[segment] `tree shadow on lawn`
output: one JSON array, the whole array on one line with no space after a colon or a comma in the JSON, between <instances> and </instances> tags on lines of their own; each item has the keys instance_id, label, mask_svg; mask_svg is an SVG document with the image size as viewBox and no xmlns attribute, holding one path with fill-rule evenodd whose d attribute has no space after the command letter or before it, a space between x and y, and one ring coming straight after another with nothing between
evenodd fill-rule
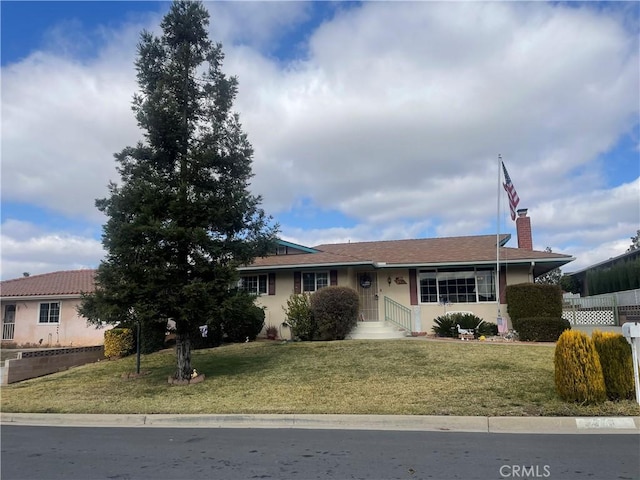
<instances>
[{"instance_id":1,"label":"tree shadow on lawn","mask_svg":"<svg viewBox=\"0 0 640 480\"><path fill-rule=\"evenodd\" d=\"M254 375L270 369L270 364L278 362L281 356L278 343L257 342L248 344L224 344L218 347L206 349L193 350L191 354L191 365L199 374L203 373L208 378L236 377L240 375ZM172 375L175 370L175 364L160 369L166 375ZM175 352L171 352L171 357L175 362Z\"/></svg>"}]
</instances>

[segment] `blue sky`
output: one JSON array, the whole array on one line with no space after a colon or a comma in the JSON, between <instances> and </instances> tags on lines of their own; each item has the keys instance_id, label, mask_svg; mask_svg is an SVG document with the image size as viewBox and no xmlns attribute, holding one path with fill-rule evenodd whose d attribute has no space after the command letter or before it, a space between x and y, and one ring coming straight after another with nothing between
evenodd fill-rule
<instances>
[{"instance_id":1,"label":"blue sky","mask_svg":"<svg viewBox=\"0 0 640 480\"><path fill-rule=\"evenodd\" d=\"M640 223L640 74L638 28L640 5L636 2L467 2L206 2L211 15L211 38L222 42L226 56L224 70L240 79L240 91L235 105L255 150L253 190L264 197L263 207L280 224L282 238L302 244L496 233L496 229L515 235L504 193L497 184L497 156L501 153L522 202L532 220L534 247L574 255L576 260L564 268L568 272L625 252ZM135 46L142 28L157 32L169 2L1 2L2 126L2 278L74 268L96 267L104 254L100 242L102 218L93 201L106 194L107 182L118 179L112 154L142 138L129 107L135 85ZM497 191L501 193L502 210L496 215Z\"/></svg>"}]
</instances>

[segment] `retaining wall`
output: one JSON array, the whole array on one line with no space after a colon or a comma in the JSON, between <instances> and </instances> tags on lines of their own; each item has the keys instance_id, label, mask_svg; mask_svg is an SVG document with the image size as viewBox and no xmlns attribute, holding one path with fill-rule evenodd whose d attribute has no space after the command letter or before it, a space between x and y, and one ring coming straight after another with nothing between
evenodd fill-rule
<instances>
[{"instance_id":1,"label":"retaining wall","mask_svg":"<svg viewBox=\"0 0 640 480\"><path fill-rule=\"evenodd\" d=\"M104 358L104 345L99 346L67 348L49 349L41 349L19 352L18 358L6 360L0 371L0 384L8 384L53 373L67 369L71 367L95 362Z\"/></svg>"}]
</instances>

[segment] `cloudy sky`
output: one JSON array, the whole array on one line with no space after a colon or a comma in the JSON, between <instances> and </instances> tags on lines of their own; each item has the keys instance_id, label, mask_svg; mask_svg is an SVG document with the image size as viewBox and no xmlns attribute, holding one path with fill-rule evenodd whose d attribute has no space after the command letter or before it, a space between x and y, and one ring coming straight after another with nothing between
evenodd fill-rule
<instances>
[{"instance_id":1,"label":"cloudy sky","mask_svg":"<svg viewBox=\"0 0 640 480\"><path fill-rule=\"evenodd\" d=\"M635 2L410 2L206 2L211 15L211 38L224 43L226 73L239 77L240 91L235 105L255 150L253 191L264 198L263 207L280 225L283 239L308 245L332 242L487 234L499 231L514 234L509 246L516 246L514 223L510 219L505 192L498 188L498 157L501 153L521 200L520 206L530 210L535 248L573 255L577 260L564 268L566 273L625 252L640 224L640 116L639 3ZM129 106L136 87L133 63L141 30L157 31L168 2L1 2L2 211L1 250L2 278L99 265L104 253L100 242L103 218L93 201L106 195L109 180L118 180L112 155L142 138ZM498 191L502 207L497 213Z\"/></svg>"}]
</instances>

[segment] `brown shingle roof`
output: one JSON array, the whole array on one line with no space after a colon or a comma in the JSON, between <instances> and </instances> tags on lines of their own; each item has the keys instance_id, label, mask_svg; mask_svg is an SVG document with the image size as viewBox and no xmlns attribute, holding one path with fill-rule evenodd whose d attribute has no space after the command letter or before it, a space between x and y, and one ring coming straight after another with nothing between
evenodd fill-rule
<instances>
[{"instance_id":1,"label":"brown shingle roof","mask_svg":"<svg viewBox=\"0 0 640 480\"><path fill-rule=\"evenodd\" d=\"M491 235L437 238L328 244L324 244L313 247L321 252L313 254L273 256L257 259L250 267L281 267L301 265L343 263L386 263L392 265L439 264L490 262L496 260L496 235ZM571 256L567 255L505 247L500 247L500 261L519 261L540 260L568 262L572 260ZM501 241L507 240L507 236L502 234Z\"/></svg>"},{"instance_id":2,"label":"brown shingle roof","mask_svg":"<svg viewBox=\"0 0 640 480\"><path fill-rule=\"evenodd\" d=\"M0 297L7 297L48 296L60 295L78 295L83 292L92 292L95 287L94 278L96 271L91 269L83 270L61 271L9 280L0 282Z\"/></svg>"}]
</instances>

